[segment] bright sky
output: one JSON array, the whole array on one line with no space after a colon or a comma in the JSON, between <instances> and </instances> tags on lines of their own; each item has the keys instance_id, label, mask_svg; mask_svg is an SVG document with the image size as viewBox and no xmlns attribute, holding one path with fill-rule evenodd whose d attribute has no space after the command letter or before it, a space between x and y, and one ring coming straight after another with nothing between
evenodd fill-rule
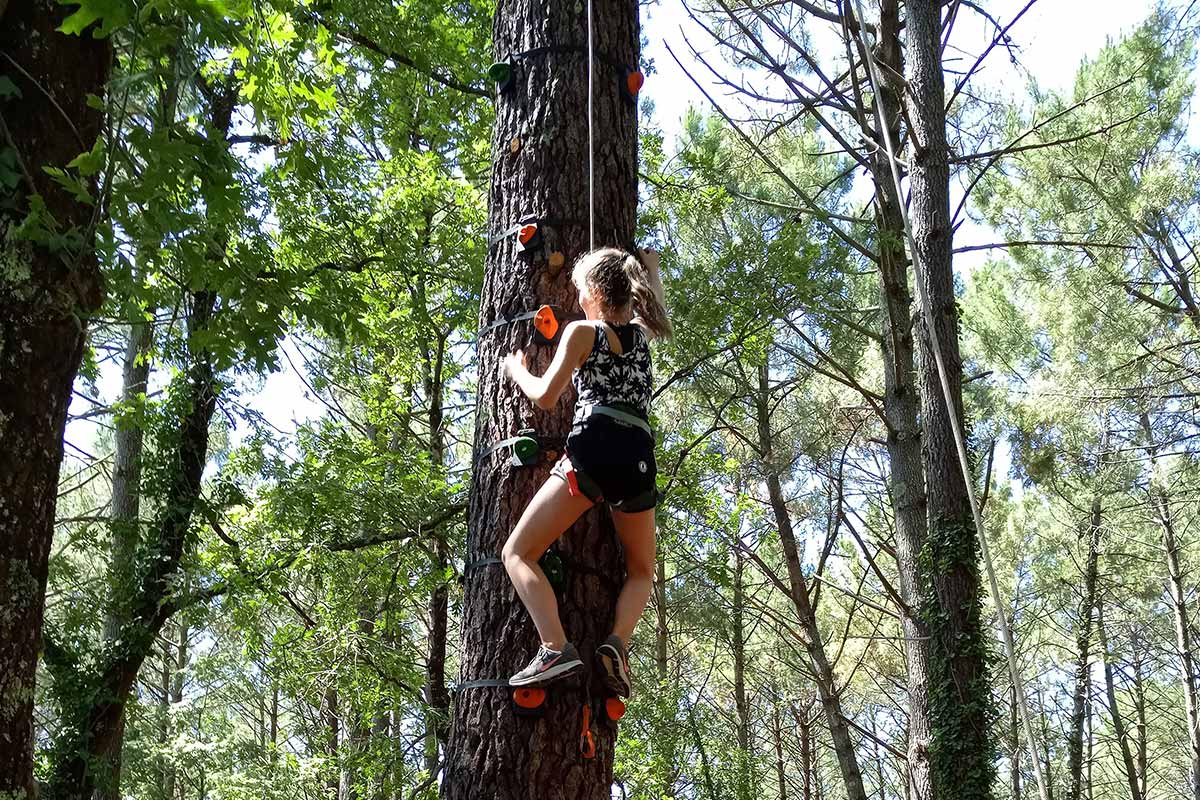
<instances>
[{"instance_id":1,"label":"bright sky","mask_svg":"<svg viewBox=\"0 0 1200 800\"><path fill-rule=\"evenodd\" d=\"M997 49L974 79L975 87L1016 97L1024 97L1026 74L1034 74L1043 90L1069 90L1081 59L1094 56L1109 38L1131 30L1151 12L1153 5L1149 0L1040 0L1011 31L1024 73L1017 71L1003 50ZM716 66L723 61L710 38L689 19L681 0L664 0L644 10L643 31L649 41L644 55L652 59L658 73L649 76L642 94L654 102L653 122L667 134L668 148L672 149L688 106L707 107L704 98L667 52L667 44L687 64L691 58L685 37ZM294 430L297 424L320 415L324 410L284 357L282 371L268 376L259 391L243 400L250 406L263 412L273 424L285 431ZM964 69L993 38L994 30L976 13L964 7L960 13L949 58L961 57ZM736 100L728 89L720 88L702 65L694 62L690 68L716 100L737 114ZM1007 24L1020 10L1027 0L991 0L986 8L1002 24ZM86 449L92 449L95 426L85 423L71 423L67 438ZM119 393L120 368L105 370L100 389L105 398L112 399ZM970 243L992 239L988 232L964 227L956 241ZM832 41L822 22L812 31L818 50ZM302 364L293 343L283 345L297 365ZM959 258L958 269L969 269L975 264ZM84 411L85 404L76 400L72 412ZM953 53L953 46L965 52Z\"/></svg>"},{"instance_id":2,"label":"bright sky","mask_svg":"<svg viewBox=\"0 0 1200 800\"><path fill-rule=\"evenodd\" d=\"M1148 0L1039 0L1010 31L1011 38L1019 45L1018 58L1027 72L1036 76L1042 89L1068 90L1082 58L1094 56L1109 38L1131 30L1152 12L1153 3ZM648 8L642 29L649 42L644 54L652 60L658 72L648 78L644 92L655 104L655 120L672 141L685 111L692 105L703 108L707 102L667 51L668 45L686 65L691 56L687 41L715 65L721 62L718 51L710 37L690 19L681 0L660 0L659 4ZM995 30L976 13L963 6L959 13L947 59L960 58L968 66L993 39ZM975 85L1014 96L1024 95L1025 77L1014 68L1003 50L996 48L973 80ZM728 88L720 88L704 67L697 63L691 71L717 100L732 109L736 101ZM1007 26L1028 0L992 0L985 5L996 20ZM810 31L820 46L830 25L818 21ZM868 17L874 12L869 1L864 3ZM969 53L953 52L954 47Z\"/></svg>"}]
</instances>

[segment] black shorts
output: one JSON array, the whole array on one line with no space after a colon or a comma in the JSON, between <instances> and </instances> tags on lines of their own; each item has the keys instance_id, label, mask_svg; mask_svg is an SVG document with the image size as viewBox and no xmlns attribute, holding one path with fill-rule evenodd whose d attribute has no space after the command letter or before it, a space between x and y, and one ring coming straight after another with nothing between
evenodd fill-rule
<instances>
[{"instance_id":1,"label":"black shorts","mask_svg":"<svg viewBox=\"0 0 1200 800\"><path fill-rule=\"evenodd\" d=\"M596 502L606 502L616 510L632 513L654 508L658 500L656 485L657 470L654 455L654 441L652 435L639 427L603 415L593 415L574 427L566 441L566 452L551 472L569 483L573 494L581 494Z\"/></svg>"}]
</instances>

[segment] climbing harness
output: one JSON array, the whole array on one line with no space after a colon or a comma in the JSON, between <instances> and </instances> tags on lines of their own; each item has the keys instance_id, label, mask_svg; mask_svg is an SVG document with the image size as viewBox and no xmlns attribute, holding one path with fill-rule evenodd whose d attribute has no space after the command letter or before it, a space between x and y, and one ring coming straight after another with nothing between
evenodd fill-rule
<instances>
[{"instance_id":1,"label":"climbing harness","mask_svg":"<svg viewBox=\"0 0 1200 800\"><path fill-rule=\"evenodd\" d=\"M584 404L580 406L582 413L582 420L596 414L602 415L641 429L653 437L653 430L647 421L641 417L611 406L596 404Z\"/></svg>"},{"instance_id":2,"label":"climbing harness","mask_svg":"<svg viewBox=\"0 0 1200 800\"><path fill-rule=\"evenodd\" d=\"M954 411L953 398L930 303L921 276L919 256L906 205L900 201L899 208L912 261L920 306L930 338L947 412L950 419L959 461L988 578L993 602L996 607L1010 673L1019 702L1024 727L1030 746L1033 766L1041 800L1050 800L1040 761L1035 752L1036 738L1027 707L1024 684L1016 658L1012 633L1005 615L999 612L1004 606L985 534L982 517L969 465L961 423ZM879 106L881 81L871 46L862 36L865 24L860 24L859 35L875 100L874 107L876 120L882 135L893 181L898 198L905 198L894 143ZM865 21L861 0L853 0L860 22Z\"/></svg>"}]
</instances>

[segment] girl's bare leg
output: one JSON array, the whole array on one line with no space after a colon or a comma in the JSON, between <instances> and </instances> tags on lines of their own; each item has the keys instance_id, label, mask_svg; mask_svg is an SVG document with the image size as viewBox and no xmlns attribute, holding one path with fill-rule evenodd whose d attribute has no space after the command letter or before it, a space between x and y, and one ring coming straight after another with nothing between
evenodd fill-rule
<instances>
[{"instance_id":1,"label":"girl's bare leg","mask_svg":"<svg viewBox=\"0 0 1200 800\"><path fill-rule=\"evenodd\" d=\"M612 515L617 533L623 545L626 563L627 577L617 602L613 633L620 637L626 648L635 628L643 613L651 592L656 558L655 519L654 508L642 512L628 513L613 510Z\"/></svg>"},{"instance_id":2,"label":"girl's bare leg","mask_svg":"<svg viewBox=\"0 0 1200 800\"><path fill-rule=\"evenodd\" d=\"M560 619L553 589L538 563L545 550L564 533L594 502L584 496L572 496L565 481L552 474L530 502L503 548L501 557L506 570L535 625L543 644L556 651L561 650L567 641Z\"/></svg>"}]
</instances>

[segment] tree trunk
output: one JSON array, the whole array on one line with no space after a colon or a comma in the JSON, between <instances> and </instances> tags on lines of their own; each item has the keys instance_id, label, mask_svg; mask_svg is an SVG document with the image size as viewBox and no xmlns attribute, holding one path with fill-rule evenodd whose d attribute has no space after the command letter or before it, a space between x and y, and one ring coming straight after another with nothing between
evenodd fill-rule
<instances>
[{"instance_id":1,"label":"tree trunk","mask_svg":"<svg viewBox=\"0 0 1200 800\"><path fill-rule=\"evenodd\" d=\"M653 590L655 621L655 677L660 695L670 697L672 701L670 717L664 715L667 709L660 706L656 718L659 732L652 744L660 753L656 762L662 765L665 771L657 778L661 781L657 786L658 795L664 800L670 800L675 797L675 785L683 768L677 756L675 728L677 722L674 703L678 695L673 686L668 658L669 648L669 638L665 556L661 549L656 559L656 567Z\"/></svg>"},{"instance_id":2,"label":"tree trunk","mask_svg":"<svg viewBox=\"0 0 1200 800\"><path fill-rule=\"evenodd\" d=\"M918 421L919 403L915 377L911 295L901 207L885 152L877 148L870 162L876 188L876 215L881 303L884 310L882 341L885 392L883 400L890 468L888 484L894 516L899 592L908 609L900 609L903 631L909 705L907 748L908 783L914 800L933 800L929 761L930 727L928 696L929 666L929 631L918 613L922 606L921 588L926 584L920 560L926 539L926 491L921 455L921 433ZM882 0L878 60L899 75L904 71L899 35L899 0ZM877 101L893 142L900 142L900 98L891 84L884 83Z\"/></svg>"},{"instance_id":3,"label":"tree trunk","mask_svg":"<svg viewBox=\"0 0 1200 800\"><path fill-rule=\"evenodd\" d=\"M497 7L493 35L497 57L535 47L556 48L516 62L513 87L498 97L492 143L493 165L488 225L494 241L489 249L481 305L482 324L547 304L574 310L577 300L567 269L551 274L543 254L517 256L515 236L501 236L526 214L541 216L545 252L561 251L569 264L588 248L587 67L582 47L587 43L586 4L556 0L506 0ZM518 798L601 800L610 796L615 735L599 703L591 713L597 751L593 759L582 758L580 744L585 694L575 679L549 690L545 716L540 722L515 716L505 689L487 688L462 691L457 695L441 790L446 800ZM474 466L468 521L467 562L496 556L535 491L548 478L549 458L535 467L513 468L500 454L484 455L487 448L530 424L543 436L565 438L571 418L571 394L546 414L534 410L515 385L500 376L501 356L529 344L531 331L527 323L504 326L480 338ZM633 245L637 198L637 123L635 106L622 98L623 75L610 64L638 65L638 5L634 0L594 0L595 70L595 244ZM565 628L586 662L609 633L624 568L607 510L587 512L558 545L569 572L559 605ZM463 596L461 680L505 678L525 664L538 645L534 629L502 567L491 565L467 571ZM529 357L535 372L545 370L552 355L550 348L534 348ZM597 680L589 696L603 697Z\"/></svg>"},{"instance_id":4,"label":"tree trunk","mask_svg":"<svg viewBox=\"0 0 1200 800\"><path fill-rule=\"evenodd\" d=\"M1148 731L1146 711L1147 706L1146 701L1143 652L1139 630L1135 627L1132 632L1132 661L1134 680L1134 695L1137 720L1137 777L1141 797L1148 796Z\"/></svg>"},{"instance_id":5,"label":"tree trunk","mask_svg":"<svg viewBox=\"0 0 1200 800\"><path fill-rule=\"evenodd\" d=\"M1098 551L1101 517L1101 505L1099 496L1095 495L1092 500L1091 511L1087 529L1088 551L1084 576L1083 596L1080 601L1076 633L1077 645L1071 727L1068 742L1068 800L1081 800L1083 792L1083 766L1084 740L1090 669L1090 640L1098 570Z\"/></svg>"},{"instance_id":6,"label":"tree trunk","mask_svg":"<svg viewBox=\"0 0 1200 800\"><path fill-rule=\"evenodd\" d=\"M341 723L338 691L335 685L331 685L325 690L322 715L325 731L324 753L330 765L338 765ZM327 768L326 787L326 800L339 800L340 776L340 770L335 766Z\"/></svg>"},{"instance_id":7,"label":"tree trunk","mask_svg":"<svg viewBox=\"0 0 1200 800\"><path fill-rule=\"evenodd\" d=\"M804 574L790 516L784 496L773 447L773 436L770 425L768 367L764 364L759 367L756 406L759 452L769 497L787 566L791 599L804 634L804 645L831 736L832 742L849 800L867 800L856 752L842 708L835 675L827 656Z\"/></svg>"},{"instance_id":8,"label":"tree trunk","mask_svg":"<svg viewBox=\"0 0 1200 800\"><path fill-rule=\"evenodd\" d=\"M1200 800L1200 711L1198 707L1196 676L1196 663L1191 641L1191 629L1187 605L1187 595L1180 558L1180 551L1173 520L1170 497L1162 486L1158 474L1157 451L1148 414L1142 411L1141 422L1150 461L1149 495L1151 503L1161 528L1163 549L1168 578L1167 588L1175 624L1177 654L1180 661L1181 682L1184 694L1187 730L1190 749L1191 793L1192 800Z\"/></svg>"},{"instance_id":9,"label":"tree trunk","mask_svg":"<svg viewBox=\"0 0 1200 800\"><path fill-rule=\"evenodd\" d=\"M168 766L165 752L169 738L169 713L171 698L171 678L173 658L168 644L164 641L158 660L159 672L158 678L159 702L157 718L159 752L155 760L156 784L158 800L170 800L173 794L173 787L168 788ZM124 731L124 715L120 721L122 736ZM110 789L111 785L103 788L104 791ZM102 790L98 788L97 795ZM147 665L152 667L153 662Z\"/></svg>"},{"instance_id":10,"label":"tree trunk","mask_svg":"<svg viewBox=\"0 0 1200 800\"><path fill-rule=\"evenodd\" d=\"M157 636L171 616L185 604L177 584L182 563L190 545L190 533L208 453L209 427L216 405L218 387L211 354L202 341L219 306L216 292L204 288L186 291L183 301L187 311L187 369L179 376L181 397L176 407L180 418L163 461L170 465L162 483L161 508L137 560L143 565L133 584L127 615L115 645L107 648L87 668L79 655L58 643L46 642L46 664L75 694L65 700L65 719L55 739L50 781L44 789L47 800L91 800L97 777L93 765L111 758L122 747L124 708L141 665L153 651ZM211 127L226 140L240 88L236 83L228 83L214 99L209 110ZM226 239L220 231L214 231L209 256L214 261L224 260Z\"/></svg>"},{"instance_id":11,"label":"tree trunk","mask_svg":"<svg viewBox=\"0 0 1200 800\"><path fill-rule=\"evenodd\" d=\"M426 698L429 708L427 713L426 770L429 775L435 775L439 767L441 748L445 746L449 734L450 700L445 678L449 603L449 589L445 577L449 556L446 531L436 527L431 533L432 574L440 576L429 600L429 652L426 662ZM425 391L428 408L430 453L431 461L439 471L444 468L445 456L443 413L443 370L445 350L445 340L438 337L433 352L426 346L423 361ZM418 283L419 295L415 300L432 331L433 326L428 314L423 281Z\"/></svg>"},{"instance_id":12,"label":"tree trunk","mask_svg":"<svg viewBox=\"0 0 1200 800\"><path fill-rule=\"evenodd\" d=\"M934 797L961 800L990 800L995 772L993 739L989 729L993 707L988 670L987 638L983 632L977 534L953 433L953 421L963 422L961 372L952 266L952 236L949 207L949 169L941 47L940 0L910 0L906 5L908 117L911 122L910 182L913 233L922 273L917 276L925 288L950 389L951 405L948 409L938 374L931 333L922 321L920 338L921 414L925 424L924 453L928 508L928 528L924 559L928 584L923 612L930 629L929 703L931 720L931 769Z\"/></svg>"},{"instance_id":13,"label":"tree trunk","mask_svg":"<svg viewBox=\"0 0 1200 800\"><path fill-rule=\"evenodd\" d=\"M788 796L787 789L787 781L782 726L780 716L780 705L782 701L777 687L773 687L772 698L772 728L775 747L775 763L778 788L779 800L787 800Z\"/></svg>"},{"instance_id":14,"label":"tree trunk","mask_svg":"<svg viewBox=\"0 0 1200 800\"><path fill-rule=\"evenodd\" d=\"M1018 707L1019 698L1015 683L1011 686L1010 697L1011 702L1010 713L1010 740L1011 744L1010 779L1012 795L1012 800L1021 800L1021 770L1020 717Z\"/></svg>"},{"instance_id":15,"label":"tree trunk","mask_svg":"<svg viewBox=\"0 0 1200 800\"><path fill-rule=\"evenodd\" d=\"M745 684L745 592L744 583L745 555L735 548L734 559L733 605L731 611L731 647L733 658L734 682L734 696L736 716L736 735L738 744L735 794L738 800L749 800L755 793L754 779L751 771L752 755L751 750L749 708Z\"/></svg>"},{"instance_id":16,"label":"tree trunk","mask_svg":"<svg viewBox=\"0 0 1200 800\"><path fill-rule=\"evenodd\" d=\"M134 561L140 535L140 483L143 443L143 415L139 413L121 421L114 435L114 462L112 478L110 560L108 567L108 604L105 610L103 642L110 647L119 637L121 625L128 613L127 604L134 585ZM154 327L151 321L131 325L128 334L123 372L121 402L130 406L140 406L140 398L146 391L150 369L148 357L153 340ZM120 800L121 751L118 747L98 769L97 788L94 794L95 800ZM116 739L123 742L125 720L122 714Z\"/></svg>"},{"instance_id":17,"label":"tree trunk","mask_svg":"<svg viewBox=\"0 0 1200 800\"><path fill-rule=\"evenodd\" d=\"M0 49L21 69L2 68L20 93L19 98L0 99L0 149L15 155L19 176L13 189L0 184L0 443L0 641L0 797L21 800L34 797L32 719L37 660L42 647L42 628L49 552L53 533L64 432L72 388L83 353L86 330L84 318L102 305L104 287L91 242L94 207L78 202L44 171L45 167L61 168L82 152L91 149L101 130L102 115L88 104L89 95L103 96L111 61L109 41L93 39L90 31L77 38L57 32L65 17L75 11L52 0L9 0L6 8L0 3ZM29 215L31 194L40 195L58 233L77 232L79 243L54 250L16 238L13 231ZM47 99L45 86L53 87L54 101Z\"/></svg>"},{"instance_id":18,"label":"tree trunk","mask_svg":"<svg viewBox=\"0 0 1200 800\"><path fill-rule=\"evenodd\" d=\"M146 544L146 554L139 560L147 565L138 579L130 615L119 636L120 646L107 648L94 666L81 667L76 655L56 643L47 642L46 657L48 667L68 685L73 681L83 689L66 703L66 718L55 740L52 775L43 795L50 800L91 800L97 777L91 765L121 750L124 707L140 667L153 650L160 631L179 607L176 582L187 547L193 512L198 499L208 450L209 425L216 406L215 376L206 351L198 349L191 352L193 362L187 372L176 448L170 455L172 467L163 490L166 502L154 527L154 541ZM190 293L189 339L209 325L217 298L209 291Z\"/></svg>"},{"instance_id":19,"label":"tree trunk","mask_svg":"<svg viewBox=\"0 0 1200 800\"><path fill-rule=\"evenodd\" d=\"M814 800L814 766L812 732L813 727L811 709L813 703L807 702L802 710L793 706L793 713L799 733L800 763L802 786L802 800Z\"/></svg>"},{"instance_id":20,"label":"tree trunk","mask_svg":"<svg viewBox=\"0 0 1200 800\"><path fill-rule=\"evenodd\" d=\"M1115 687L1114 672L1109 652L1104 622L1103 605L1099 605L1097 613L1097 631L1103 667L1106 693L1112 721L1114 734L1120 749L1131 800L1143 800L1144 794L1139 784L1138 773L1129 745L1125 723L1120 711Z\"/></svg>"}]
</instances>

